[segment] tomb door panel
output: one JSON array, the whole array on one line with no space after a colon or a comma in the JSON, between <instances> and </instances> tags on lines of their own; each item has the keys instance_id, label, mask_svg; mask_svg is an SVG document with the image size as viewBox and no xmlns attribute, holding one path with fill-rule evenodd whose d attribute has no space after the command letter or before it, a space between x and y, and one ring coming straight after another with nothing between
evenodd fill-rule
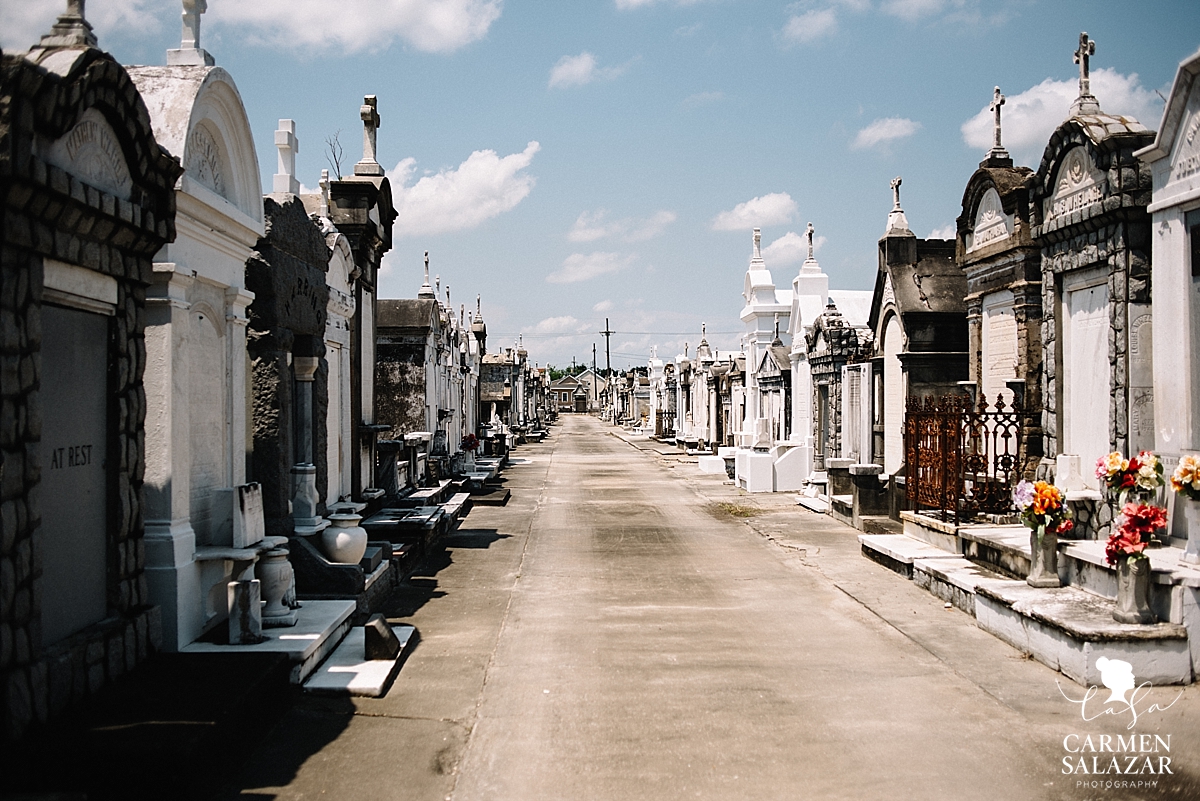
<instances>
[{"instance_id":1,"label":"tomb door panel","mask_svg":"<svg viewBox=\"0 0 1200 801\"><path fill-rule=\"evenodd\" d=\"M1005 381L1017 378L1017 352L1018 348L1017 325L1014 313L1012 292L1006 290L989 295L984 301L983 310L981 389L989 405L994 405L998 397L1003 397L1005 404L1010 406L1013 399L1011 391L1005 387Z\"/></svg>"},{"instance_id":2,"label":"tomb door panel","mask_svg":"<svg viewBox=\"0 0 1200 801\"><path fill-rule=\"evenodd\" d=\"M185 354L188 364L188 397L186 401L189 412L191 433L190 454L190 519L199 544L211 544L212 517L214 490L231 485L232 476L229 451L230 417L227 411L229 378L225 362L226 347L222 328L224 323L211 308L200 306L191 316Z\"/></svg>"},{"instance_id":3,"label":"tomb door panel","mask_svg":"<svg viewBox=\"0 0 1200 801\"><path fill-rule=\"evenodd\" d=\"M1154 450L1155 431L1152 344L1153 330L1151 307L1147 304L1132 304L1128 306L1129 319L1128 330L1129 341L1128 345L1129 395L1128 413L1129 451Z\"/></svg>"},{"instance_id":4,"label":"tomb door panel","mask_svg":"<svg viewBox=\"0 0 1200 801\"><path fill-rule=\"evenodd\" d=\"M43 410L41 506L42 512L42 611L43 643L49 645L107 616L107 559L109 535L107 450L110 427L108 379L109 317L45 304L42 309L43 346L40 396Z\"/></svg>"},{"instance_id":5,"label":"tomb door panel","mask_svg":"<svg viewBox=\"0 0 1200 801\"><path fill-rule=\"evenodd\" d=\"M899 355L902 350L902 330L897 316L892 316L885 327L883 347L884 359L883 373L884 407L883 419L884 429L884 471L892 475L900 467L904 459L904 439L903 435L905 406L904 380Z\"/></svg>"},{"instance_id":6,"label":"tomb door panel","mask_svg":"<svg viewBox=\"0 0 1200 801\"><path fill-rule=\"evenodd\" d=\"M1089 271L1083 275L1064 279L1062 332L1063 386L1058 413L1062 428L1062 453L1080 455L1084 465L1090 465L1110 450L1109 421L1111 386L1108 352L1109 300L1105 276L1099 271ZM1084 480L1094 484L1091 470L1084 470Z\"/></svg>"},{"instance_id":7,"label":"tomb door panel","mask_svg":"<svg viewBox=\"0 0 1200 801\"><path fill-rule=\"evenodd\" d=\"M326 340L326 360L328 367L327 394L328 398L326 423L327 445L326 453L328 477L326 503L330 504L337 500L342 493L342 479L347 467L343 462L343 430L342 419L344 411L342 392L343 375L342 368L342 358L343 350L340 345Z\"/></svg>"}]
</instances>

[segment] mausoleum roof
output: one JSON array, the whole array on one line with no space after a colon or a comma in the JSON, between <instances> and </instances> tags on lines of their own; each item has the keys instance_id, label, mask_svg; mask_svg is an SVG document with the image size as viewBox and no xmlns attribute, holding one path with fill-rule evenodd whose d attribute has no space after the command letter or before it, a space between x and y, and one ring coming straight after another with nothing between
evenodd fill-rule
<instances>
[{"instance_id":1,"label":"mausoleum roof","mask_svg":"<svg viewBox=\"0 0 1200 801\"><path fill-rule=\"evenodd\" d=\"M419 298L417 299L380 299L376 301L377 327L382 328L419 328L428 329L433 328L434 316L437 310L437 300Z\"/></svg>"}]
</instances>

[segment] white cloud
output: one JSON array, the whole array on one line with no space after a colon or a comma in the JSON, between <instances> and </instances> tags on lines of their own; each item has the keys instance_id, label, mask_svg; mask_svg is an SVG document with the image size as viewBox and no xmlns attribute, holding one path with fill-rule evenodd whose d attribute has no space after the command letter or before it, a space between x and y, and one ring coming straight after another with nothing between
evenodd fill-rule
<instances>
[{"instance_id":1,"label":"white cloud","mask_svg":"<svg viewBox=\"0 0 1200 801\"><path fill-rule=\"evenodd\" d=\"M877 119L859 131L851 145L851 149L864 149L873 147L880 144L886 144L892 141L910 136L920 129L920 123L904 118L890 117Z\"/></svg>"},{"instance_id":2,"label":"white cloud","mask_svg":"<svg viewBox=\"0 0 1200 801\"><path fill-rule=\"evenodd\" d=\"M597 303L592 307L592 311L599 313L610 311L614 306L611 300L604 300Z\"/></svg>"},{"instance_id":3,"label":"white cloud","mask_svg":"<svg viewBox=\"0 0 1200 801\"><path fill-rule=\"evenodd\" d=\"M805 237L795 232L789 231L763 248L762 253L764 260L768 266L783 266L802 261L807 258L807 241ZM814 239L814 251L819 250L827 240L824 236L816 235Z\"/></svg>"},{"instance_id":4,"label":"white cloud","mask_svg":"<svg viewBox=\"0 0 1200 801\"><path fill-rule=\"evenodd\" d=\"M414 185L408 186L415 170L415 159L404 158L390 174L394 204L398 215L394 229L395 238L442 233L472 228L493 217L512 209L529 194L536 178L524 172L540 148L539 142L531 141L522 152L499 158L494 150L475 151L458 167L422 177Z\"/></svg>"},{"instance_id":5,"label":"white cloud","mask_svg":"<svg viewBox=\"0 0 1200 801\"><path fill-rule=\"evenodd\" d=\"M955 224L952 222L932 230L929 235L928 239L955 239L957 234L957 229Z\"/></svg>"},{"instance_id":6,"label":"white cloud","mask_svg":"<svg viewBox=\"0 0 1200 801\"><path fill-rule=\"evenodd\" d=\"M881 10L888 14L910 20L914 20L924 16L928 16L939 12L945 7L945 0L887 0L881 4Z\"/></svg>"},{"instance_id":7,"label":"white cloud","mask_svg":"<svg viewBox=\"0 0 1200 801\"><path fill-rule=\"evenodd\" d=\"M544 319L537 323L533 329L533 333L540 334L553 334L564 333L570 331L577 326L579 321L572 316L559 316Z\"/></svg>"},{"instance_id":8,"label":"white cloud","mask_svg":"<svg viewBox=\"0 0 1200 801\"><path fill-rule=\"evenodd\" d=\"M595 252L588 254L574 253L565 259L561 268L547 276L546 281L552 283L575 283L589 280L602 275L618 272L628 266L634 257L611 252Z\"/></svg>"},{"instance_id":9,"label":"white cloud","mask_svg":"<svg viewBox=\"0 0 1200 801\"><path fill-rule=\"evenodd\" d=\"M615 5L618 10L630 10L650 6L662 2L669 2L674 5L679 6L689 6L701 1L699 0L615 0Z\"/></svg>"},{"instance_id":10,"label":"white cloud","mask_svg":"<svg viewBox=\"0 0 1200 801\"><path fill-rule=\"evenodd\" d=\"M608 237L619 237L628 242L644 241L656 236L677 219L675 212L660 210L647 219L627 218L606 222L607 210L601 209L594 212L582 212L566 236L568 240L574 242L588 242Z\"/></svg>"},{"instance_id":11,"label":"white cloud","mask_svg":"<svg viewBox=\"0 0 1200 801\"><path fill-rule=\"evenodd\" d=\"M563 56L552 69L548 84L549 88L564 88L583 85L599 80L612 80L625 73L632 62L613 67L598 67L595 56L586 51L577 56Z\"/></svg>"},{"instance_id":12,"label":"white cloud","mask_svg":"<svg viewBox=\"0 0 1200 801\"><path fill-rule=\"evenodd\" d=\"M786 193L772 193L738 204L732 210L720 212L712 221L711 226L714 230L745 230L755 227L761 227L789 222L797 209L795 201Z\"/></svg>"},{"instance_id":13,"label":"white cloud","mask_svg":"<svg viewBox=\"0 0 1200 801\"><path fill-rule=\"evenodd\" d=\"M106 36L118 30L129 34L146 35L158 32L165 8L172 8L178 15L179 3L166 0L111 0L103 3L94 3L87 7L87 19L93 26L103 48ZM18 0L0 3L0 46L11 51L23 51L39 42L42 35L47 34L58 16L65 11L66 4L60 0Z\"/></svg>"},{"instance_id":14,"label":"white cloud","mask_svg":"<svg viewBox=\"0 0 1200 801\"><path fill-rule=\"evenodd\" d=\"M793 14L786 22L781 34L784 40L791 43L807 43L836 32L837 28L837 13L832 7L823 9L813 9L797 14Z\"/></svg>"},{"instance_id":15,"label":"white cloud","mask_svg":"<svg viewBox=\"0 0 1200 801\"><path fill-rule=\"evenodd\" d=\"M1052 131L1067 118L1071 106L1078 94L1078 79L1060 81L1048 78L1039 84L1007 98L1002 108L1002 143L1019 162L1036 168ZM1107 113L1131 116L1150 129L1158 128L1163 108L1162 102L1153 91L1142 87L1136 73L1125 76L1110 68L1101 68L1091 72L1091 90ZM992 147L994 114L986 106L961 126L964 143L983 152Z\"/></svg>"}]
</instances>

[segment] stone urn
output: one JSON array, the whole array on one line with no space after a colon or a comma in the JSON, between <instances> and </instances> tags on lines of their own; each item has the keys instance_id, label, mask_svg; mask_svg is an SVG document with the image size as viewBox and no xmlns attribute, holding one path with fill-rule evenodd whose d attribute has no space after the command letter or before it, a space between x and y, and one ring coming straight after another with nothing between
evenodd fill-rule
<instances>
[{"instance_id":1,"label":"stone urn","mask_svg":"<svg viewBox=\"0 0 1200 801\"><path fill-rule=\"evenodd\" d=\"M297 621L297 613L283 602L293 582L293 569L288 559L289 549L280 547L261 553L257 566L256 573L261 585L261 593L264 604L262 612L262 626L267 627L285 627L295 625Z\"/></svg>"},{"instance_id":2,"label":"stone urn","mask_svg":"<svg viewBox=\"0 0 1200 801\"><path fill-rule=\"evenodd\" d=\"M343 564L357 564L362 560L367 546L368 536L367 531L357 524L363 519L360 515L349 513L328 515L330 526L320 533L322 550L331 562Z\"/></svg>"},{"instance_id":3,"label":"stone urn","mask_svg":"<svg viewBox=\"0 0 1200 801\"><path fill-rule=\"evenodd\" d=\"M1176 508L1182 509L1187 525L1187 540L1185 550L1180 560L1188 563L1195 564L1200 563L1200 499L1192 499L1182 495L1177 499Z\"/></svg>"},{"instance_id":4,"label":"stone urn","mask_svg":"<svg viewBox=\"0 0 1200 801\"><path fill-rule=\"evenodd\" d=\"M1149 601L1151 570L1150 560L1145 557L1122 557L1117 565L1117 581L1118 587L1116 607L1112 616L1117 622L1135 624L1148 624L1158 621L1150 606Z\"/></svg>"},{"instance_id":5,"label":"stone urn","mask_svg":"<svg viewBox=\"0 0 1200 801\"><path fill-rule=\"evenodd\" d=\"M1056 588L1062 586L1057 570L1057 549L1058 539L1057 534L1048 532L1042 534L1040 538L1036 529L1031 531L1030 540L1030 570L1026 582L1031 586L1041 588Z\"/></svg>"}]
</instances>

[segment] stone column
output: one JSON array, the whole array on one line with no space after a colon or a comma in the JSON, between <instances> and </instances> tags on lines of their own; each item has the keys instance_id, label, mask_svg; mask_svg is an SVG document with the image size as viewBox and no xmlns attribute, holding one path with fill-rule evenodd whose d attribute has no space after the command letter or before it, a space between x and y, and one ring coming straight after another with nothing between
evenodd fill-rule
<instances>
[{"instance_id":1,"label":"stone column","mask_svg":"<svg viewBox=\"0 0 1200 801\"><path fill-rule=\"evenodd\" d=\"M295 451L297 462L292 469L294 480L294 494L292 504L293 519L298 534L310 534L324 527L322 523L328 524L317 515L318 496L316 488L316 468L313 460L313 384L319 361L318 357L293 356L293 366L296 382L296 446Z\"/></svg>"}]
</instances>

